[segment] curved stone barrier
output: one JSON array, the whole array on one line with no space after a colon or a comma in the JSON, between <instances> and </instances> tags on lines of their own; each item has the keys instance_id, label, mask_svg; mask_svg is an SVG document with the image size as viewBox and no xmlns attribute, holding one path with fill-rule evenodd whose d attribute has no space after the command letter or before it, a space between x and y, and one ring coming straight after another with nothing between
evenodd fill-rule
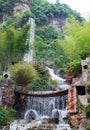
<instances>
[{"instance_id":1,"label":"curved stone barrier","mask_svg":"<svg viewBox=\"0 0 90 130\"><path fill-rule=\"evenodd\" d=\"M68 93L68 88L67 90L59 91L49 91L43 92L45 91L39 92L26 91L26 92L22 90L23 91L19 90L15 90L15 92L17 92L23 95L37 97L50 97L61 96L69 94Z\"/></svg>"}]
</instances>

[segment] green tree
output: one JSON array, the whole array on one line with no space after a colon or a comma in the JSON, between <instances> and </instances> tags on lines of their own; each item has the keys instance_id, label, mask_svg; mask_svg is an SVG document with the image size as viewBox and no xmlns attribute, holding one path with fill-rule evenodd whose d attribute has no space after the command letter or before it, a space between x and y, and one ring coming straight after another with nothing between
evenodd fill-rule
<instances>
[{"instance_id":1,"label":"green tree","mask_svg":"<svg viewBox=\"0 0 90 130\"><path fill-rule=\"evenodd\" d=\"M69 60L69 61L73 62L69 64L73 65L73 67L78 68L78 65L80 65L80 60L85 58L89 56L90 56L90 42L89 44L90 39L89 34L90 36L90 24L85 22L82 23L82 24L74 19L73 19L69 21L69 24L64 27L65 39L62 40L58 39L58 42L63 49L66 55L68 56Z\"/></svg>"},{"instance_id":2,"label":"green tree","mask_svg":"<svg viewBox=\"0 0 90 130\"><path fill-rule=\"evenodd\" d=\"M29 45L29 40L27 40L28 38L27 39L28 35L28 31L30 27L29 25L25 25L22 29L15 30L17 29L10 27L12 28L10 28L5 31L0 31L0 54L1 54L0 57L0 67L1 71L6 70L11 63L13 62L17 62L23 60L24 54L28 51Z\"/></svg>"}]
</instances>

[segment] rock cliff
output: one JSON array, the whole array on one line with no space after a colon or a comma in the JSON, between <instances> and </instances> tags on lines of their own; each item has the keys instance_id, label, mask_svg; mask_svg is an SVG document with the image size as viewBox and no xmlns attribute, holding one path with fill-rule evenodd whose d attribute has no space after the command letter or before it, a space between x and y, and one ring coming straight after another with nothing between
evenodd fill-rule
<instances>
[{"instance_id":1,"label":"rock cliff","mask_svg":"<svg viewBox=\"0 0 90 130\"><path fill-rule=\"evenodd\" d=\"M26 11L26 10L30 10L30 1L29 0L18 0L14 2L10 2L9 0L6 4L6 1L4 2L4 0L3 0L3 4L1 5L1 9L0 9L1 11L0 11L0 24L4 23L5 21L9 16L12 16L13 14L20 14ZM5 5L3 6L3 5ZM7 4L7 5L6 5Z\"/></svg>"},{"instance_id":2,"label":"rock cliff","mask_svg":"<svg viewBox=\"0 0 90 130\"><path fill-rule=\"evenodd\" d=\"M67 22L65 18L64 17L60 18L53 17L52 19L49 19L49 24L54 25L52 26L60 30L60 31L64 30L62 28Z\"/></svg>"},{"instance_id":3,"label":"rock cliff","mask_svg":"<svg viewBox=\"0 0 90 130\"><path fill-rule=\"evenodd\" d=\"M13 14L20 14L26 11L26 10L30 10L30 4L29 0L22 0L19 2L15 3L15 5L13 10Z\"/></svg>"}]
</instances>

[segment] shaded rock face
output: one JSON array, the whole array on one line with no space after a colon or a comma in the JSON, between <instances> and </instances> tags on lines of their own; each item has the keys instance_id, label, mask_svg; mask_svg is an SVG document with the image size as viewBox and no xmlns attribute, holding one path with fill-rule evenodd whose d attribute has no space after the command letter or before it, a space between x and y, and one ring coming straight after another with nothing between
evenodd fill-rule
<instances>
[{"instance_id":1,"label":"shaded rock face","mask_svg":"<svg viewBox=\"0 0 90 130\"><path fill-rule=\"evenodd\" d=\"M19 117L23 118L25 116L23 115L26 107L26 101L27 97L22 95L19 93L14 91L14 102L13 107L17 112L16 117L19 118Z\"/></svg>"},{"instance_id":2,"label":"shaded rock face","mask_svg":"<svg viewBox=\"0 0 90 130\"><path fill-rule=\"evenodd\" d=\"M6 89L3 91L3 95L2 99L4 104L9 104L7 105L13 106L15 100L14 99L14 91L15 90L11 89L6 88L8 89L4 88Z\"/></svg>"},{"instance_id":3,"label":"shaded rock face","mask_svg":"<svg viewBox=\"0 0 90 130\"><path fill-rule=\"evenodd\" d=\"M22 113L23 113L24 110L25 112L26 100L26 96L24 96L19 93L15 92L15 85L13 83L12 84L10 80L6 79L7 80L3 80L1 86L2 86L0 90L0 104L3 104L5 107L7 109L12 106L13 108L17 110L17 117L21 117L19 116L23 117Z\"/></svg>"},{"instance_id":4,"label":"shaded rock face","mask_svg":"<svg viewBox=\"0 0 90 130\"><path fill-rule=\"evenodd\" d=\"M49 24L54 25L52 26L60 30L61 31L63 31L62 27L67 24L67 23L66 19L62 17L63 18L58 18L54 17L50 19L49 20Z\"/></svg>"},{"instance_id":5,"label":"shaded rock face","mask_svg":"<svg viewBox=\"0 0 90 130\"><path fill-rule=\"evenodd\" d=\"M77 125L84 127L82 128L85 128L87 123L86 122L86 117L85 113L81 110L79 110L78 114L75 114L71 115L70 119L70 123L74 126L78 126Z\"/></svg>"},{"instance_id":6,"label":"shaded rock face","mask_svg":"<svg viewBox=\"0 0 90 130\"><path fill-rule=\"evenodd\" d=\"M30 10L30 5L29 0L22 0L18 3L16 3L14 8L13 11L14 14L21 14L27 10Z\"/></svg>"},{"instance_id":7,"label":"shaded rock face","mask_svg":"<svg viewBox=\"0 0 90 130\"><path fill-rule=\"evenodd\" d=\"M16 3L16 1L13 8L13 13L11 14L21 14L27 10L30 10L30 1L28 0L20 0L20 1ZM0 12L0 24L4 23L4 22L10 15L8 13L4 12Z\"/></svg>"},{"instance_id":8,"label":"shaded rock face","mask_svg":"<svg viewBox=\"0 0 90 130\"><path fill-rule=\"evenodd\" d=\"M9 104L8 105L12 106L13 105L15 100L14 99L14 92L15 86L11 80L10 79L9 75L7 74L5 74L4 77L5 79L0 82L1 89L2 91L1 90L2 94L1 97L2 95L1 99L3 104L5 105Z\"/></svg>"},{"instance_id":9,"label":"shaded rock face","mask_svg":"<svg viewBox=\"0 0 90 130\"><path fill-rule=\"evenodd\" d=\"M8 18L8 14L4 13L0 13L0 24L1 24Z\"/></svg>"}]
</instances>

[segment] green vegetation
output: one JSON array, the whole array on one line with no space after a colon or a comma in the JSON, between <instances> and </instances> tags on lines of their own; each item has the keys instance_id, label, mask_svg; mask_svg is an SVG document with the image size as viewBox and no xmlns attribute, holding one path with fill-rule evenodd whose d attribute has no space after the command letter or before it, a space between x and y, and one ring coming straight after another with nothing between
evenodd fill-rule
<instances>
[{"instance_id":1,"label":"green vegetation","mask_svg":"<svg viewBox=\"0 0 90 130\"><path fill-rule=\"evenodd\" d=\"M31 17L35 19L36 27L36 31L35 48L35 57L38 62L43 63L44 61L58 68L63 68L68 65L66 63L72 61L72 63L70 63L70 66L78 70L78 63L80 67L80 65L78 61L74 62L67 56L67 53L63 50L62 45L59 44L57 40L58 39L62 41L63 39L64 41L65 36L63 32L63 25L66 20L66 18L70 18L73 17L81 22L83 21L82 17L76 12L70 9L67 5L59 3L57 0L55 4L51 4L45 0L30 0L30 9L31 11L28 10L21 14L12 14L13 11L12 11L16 3L20 3L22 1L20 0L13 1L7 0L9 1L1 0L0 0L1 14L0 12L1 17L6 13L10 17L6 19L6 20L0 27L0 49L1 56L0 54L0 60L3 62L0 62L0 74L4 69L5 71L12 62L17 62L22 60L24 55L27 50L28 52L28 40L26 45L26 42L28 29L26 29L26 31L23 29L22 29L27 22L29 17ZM58 28L51 25L51 21L55 19L60 23L60 19L62 19L63 23L61 26L61 23L59 28ZM73 42L73 40L70 41ZM74 64L75 67L73 67ZM17 59L16 57L17 54ZM12 51L11 49L12 47Z\"/></svg>"},{"instance_id":2,"label":"green vegetation","mask_svg":"<svg viewBox=\"0 0 90 130\"><path fill-rule=\"evenodd\" d=\"M90 117L90 105L89 103L86 107L86 116L89 117Z\"/></svg>"},{"instance_id":3,"label":"green vegetation","mask_svg":"<svg viewBox=\"0 0 90 130\"><path fill-rule=\"evenodd\" d=\"M5 125L9 122L14 119L16 112L15 110L11 108L8 110L6 110L6 109L2 107L1 109L0 107L0 126L4 126Z\"/></svg>"},{"instance_id":4,"label":"green vegetation","mask_svg":"<svg viewBox=\"0 0 90 130\"><path fill-rule=\"evenodd\" d=\"M31 10L32 12L35 16L35 20L37 25L40 26L46 25L48 24L50 19L57 18L61 18L65 19L71 17L69 18L74 17L78 20L81 21L82 21L82 18L79 16L81 15L72 10L65 4L57 3L56 1L56 4L51 4L45 0L31 0Z\"/></svg>"},{"instance_id":5,"label":"green vegetation","mask_svg":"<svg viewBox=\"0 0 90 130\"><path fill-rule=\"evenodd\" d=\"M11 75L11 79L13 80L15 84L19 86L19 85L26 88L27 89L36 91L40 91L41 89L41 91L54 89L57 87L57 82L55 80L51 80L48 70L42 66L43 65L37 64L33 65L29 63L30 64L26 63L18 63L14 65L9 68L9 71Z\"/></svg>"},{"instance_id":6,"label":"green vegetation","mask_svg":"<svg viewBox=\"0 0 90 130\"><path fill-rule=\"evenodd\" d=\"M43 40L46 44L50 44L50 42L51 42L59 37L62 38L63 38L63 34L61 33L59 29L57 29L51 25L46 25L48 26L39 27L37 28L37 32L36 33L39 37L43 39Z\"/></svg>"},{"instance_id":7,"label":"green vegetation","mask_svg":"<svg viewBox=\"0 0 90 130\"><path fill-rule=\"evenodd\" d=\"M44 61L56 67L62 67L64 63L65 64L67 62L67 58L64 53L60 45L59 46L56 40L58 37L63 38L63 34L60 33L60 31L51 25L47 25L49 26L45 26L41 28L39 27L36 33L37 33L38 36L36 37L34 46L35 48L35 55L36 53L35 58L36 58L38 62L44 62Z\"/></svg>"},{"instance_id":8,"label":"green vegetation","mask_svg":"<svg viewBox=\"0 0 90 130\"><path fill-rule=\"evenodd\" d=\"M87 86L87 91L90 96L90 84L88 85Z\"/></svg>"},{"instance_id":9,"label":"green vegetation","mask_svg":"<svg viewBox=\"0 0 90 130\"><path fill-rule=\"evenodd\" d=\"M37 80L38 78L38 74L37 73L31 64L25 63L18 63L10 67L9 72L10 70L11 77L13 81L14 81L16 85L20 85L25 87L27 85L30 83L32 83L32 82Z\"/></svg>"},{"instance_id":10,"label":"green vegetation","mask_svg":"<svg viewBox=\"0 0 90 130\"><path fill-rule=\"evenodd\" d=\"M36 1L31 0L31 10L32 12L35 16L36 26L37 24L36 35L39 37L36 37L35 44L35 58L36 58L38 62L44 62L44 61L58 68L65 68L63 67L67 66L67 62L70 62L71 59L68 57L66 51L65 53L62 47L58 42L57 39L61 40L60 41L60 42L64 40L65 39L65 35L64 35L62 25L61 26L60 24L61 28L53 26L50 21L57 20L59 23L61 18L64 21L66 21L66 18L70 18L74 17L76 19L80 22L84 21L83 20L80 16L81 15L77 13L69 8L67 5L63 4L62 4L57 1L56 2L55 4L51 4L49 3L45 0L34 0ZM71 63L72 65L73 70L77 69L78 72L78 63L80 67L80 61L77 60L75 63L75 61ZM74 64L74 68L73 66Z\"/></svg>"},{"instance_id":11,"label":"green vegetation","mask_svg":"<svg viewBox=\"0 0 90 130\"><path fill-rule=\"evenodd\" d=\"M65 39L62 40L58 39L58 44L60 44L60 45L64 51L64 52L67 56L69 60L69 66L73 69L71 70L75 72L79 72L79 71L81 67L80 63L81 59L85 59L85 58L90 56L90 44L89 46L90 42L89 44L90 39L89 34L90 36L90 24L86 22L84 22L81 24L77 21L74 19L73 19L69 21L70 23L64 27Z\"/></svg>"},{"instance_id":12,"label":"green vegetation","mask_svg":"<svg viewBox=\"0 0 90 130\"><path fill-rule=\"evenodd\" d=\"M29 45L27 40L26 42L27 36L28 38L27 34L29 27L29 25L25 25L28 20L29 16L35 19L36 25L36 34L34 46L35 52L35 57L38 62L43 63L45 62L55 67L65 70L64 68L69 66L70 67L72 72L80 72L81 65L80 63L81 59L83 59L89 56L90 56L90 49L89 44L90 38L89 36L90 24L84 21L82 17L76 12L70 9L67 5L63 4L62 4L58 1L57 0L55 4L51 4L45 0L32 0L28 2L30 2L30 6L31 12L28 10L21 14L16 14L14 15L7 11L10 9L13 10L14 6L17 2L21 2L20 0L12 1L8 0L7 2L4 0L0 0L0 2L1 12L4 13L9 14L10 17L0 26L0 74L3 70L7 70L8 66L10 66L11 63L15 63L23 60L24 54L28 51ZM52 20L56 20L60 23L60 27L55 27L53 26L51 21L54 21ZM63 27L64 23L61 26L60 22L60 18L63 22L68 21L68 24ZM73 17L75 19L70 19ZM7 9L6 7L7 4Z\"/></svg>"},{"instance_id":13,"label":"green vegetation","mask_svg":"<svg viewBox=\"0 0 90 130\"><path fill-rule=\"evenodd\" d=\"M76 59L74 60L69 62L67 65L71 67L70 68L71 73L80 73L81 71L81 64L80 60Z\"/></svg>"},{"instance_id":14,"label":"green vegetation","mask_svg":"<svg viewBox=\"0 0 90 130\"><path fill-rule=\"evenodd\" d=\"M12 27L8 29L5 31L0 31L0 73L2 73L2 71L6 71L8 67L8 65L9 67L11 63L15 63L19 61L23 60L23 58L25 54L28 50L29 43L27 39L27 42L26 40L28 36L27 34L30 27L27 23L26 25L24 25L22 29L18 29L18 30Z\"/></svg>"},{"instance_id":15,"label":"green vegetation","mask_svg":"<svg viewBox=\"0 0 90 130\"><path fill-rule=\"evenodd\" d=\"M39 79L34 82L33 82L27 86L29 89L29 90L40 91L51 90L55 84L53 82L50 77L48 70L41 65L40 64L36 64L35 66L34 64L34 67L38 73Z\"/></svg>"},{"instance_id":16,"label":"green vegetation","mask_svg":"<svg viewBox=\"0 0 90 130\"><path fill-rule=\"evenodd\" d=\"M86 130L90 130L90 125L86 127Z\"/></svg>"},{"instance_id":17,"label":"green vegetation","mask_svg":"<svg viewBox=\"0 0 90 130\"><path fill-rule=\"evenodd\" d=\"M5 13L11 15L12 15L14 4L15 6L15 3L22 1L20 0L14 0L16 1L12 0L13 1L9 0L7 1L5 0L0 0L0 13Z\"/></svg>"},{"instance_id":18,"label":"green vegetation","mask_svg":"<svg viewBox=\"0 0 90 130\"><path fill-rule=\"evenodd\" d=\"M85 112L88 119L90 116L90 104L89 104L86 106L81 103L79 99L78 100L78 108L79 108Z\"/></svg>"},{"instance_id":19,"label":"green vegetation","mask_svg":"<svg viewBox=\"0 0 90 130\"><path fill-rule=\"evenodd\" d=\"M79 99L78 100L78 108L79 108L85 112L86 110L86 106L81 103Z\"/></svg>"},{"instance_id":20,"label":"green vegetation","mask_svg":"<svg viewBox=\"0 0 90 130\"><path fill-rule=\"evenodd\" d=\"M21 14L16 14L7 18L8 19L4 22L6 23L1 24L0 27L1 30L6 30L7 28L14 27L16 29L23 27L27 22L29 18L30 17L34 18L34 16L31 12L27 10L28 11L26 11Z\"/></svg>"}]
</instances>

